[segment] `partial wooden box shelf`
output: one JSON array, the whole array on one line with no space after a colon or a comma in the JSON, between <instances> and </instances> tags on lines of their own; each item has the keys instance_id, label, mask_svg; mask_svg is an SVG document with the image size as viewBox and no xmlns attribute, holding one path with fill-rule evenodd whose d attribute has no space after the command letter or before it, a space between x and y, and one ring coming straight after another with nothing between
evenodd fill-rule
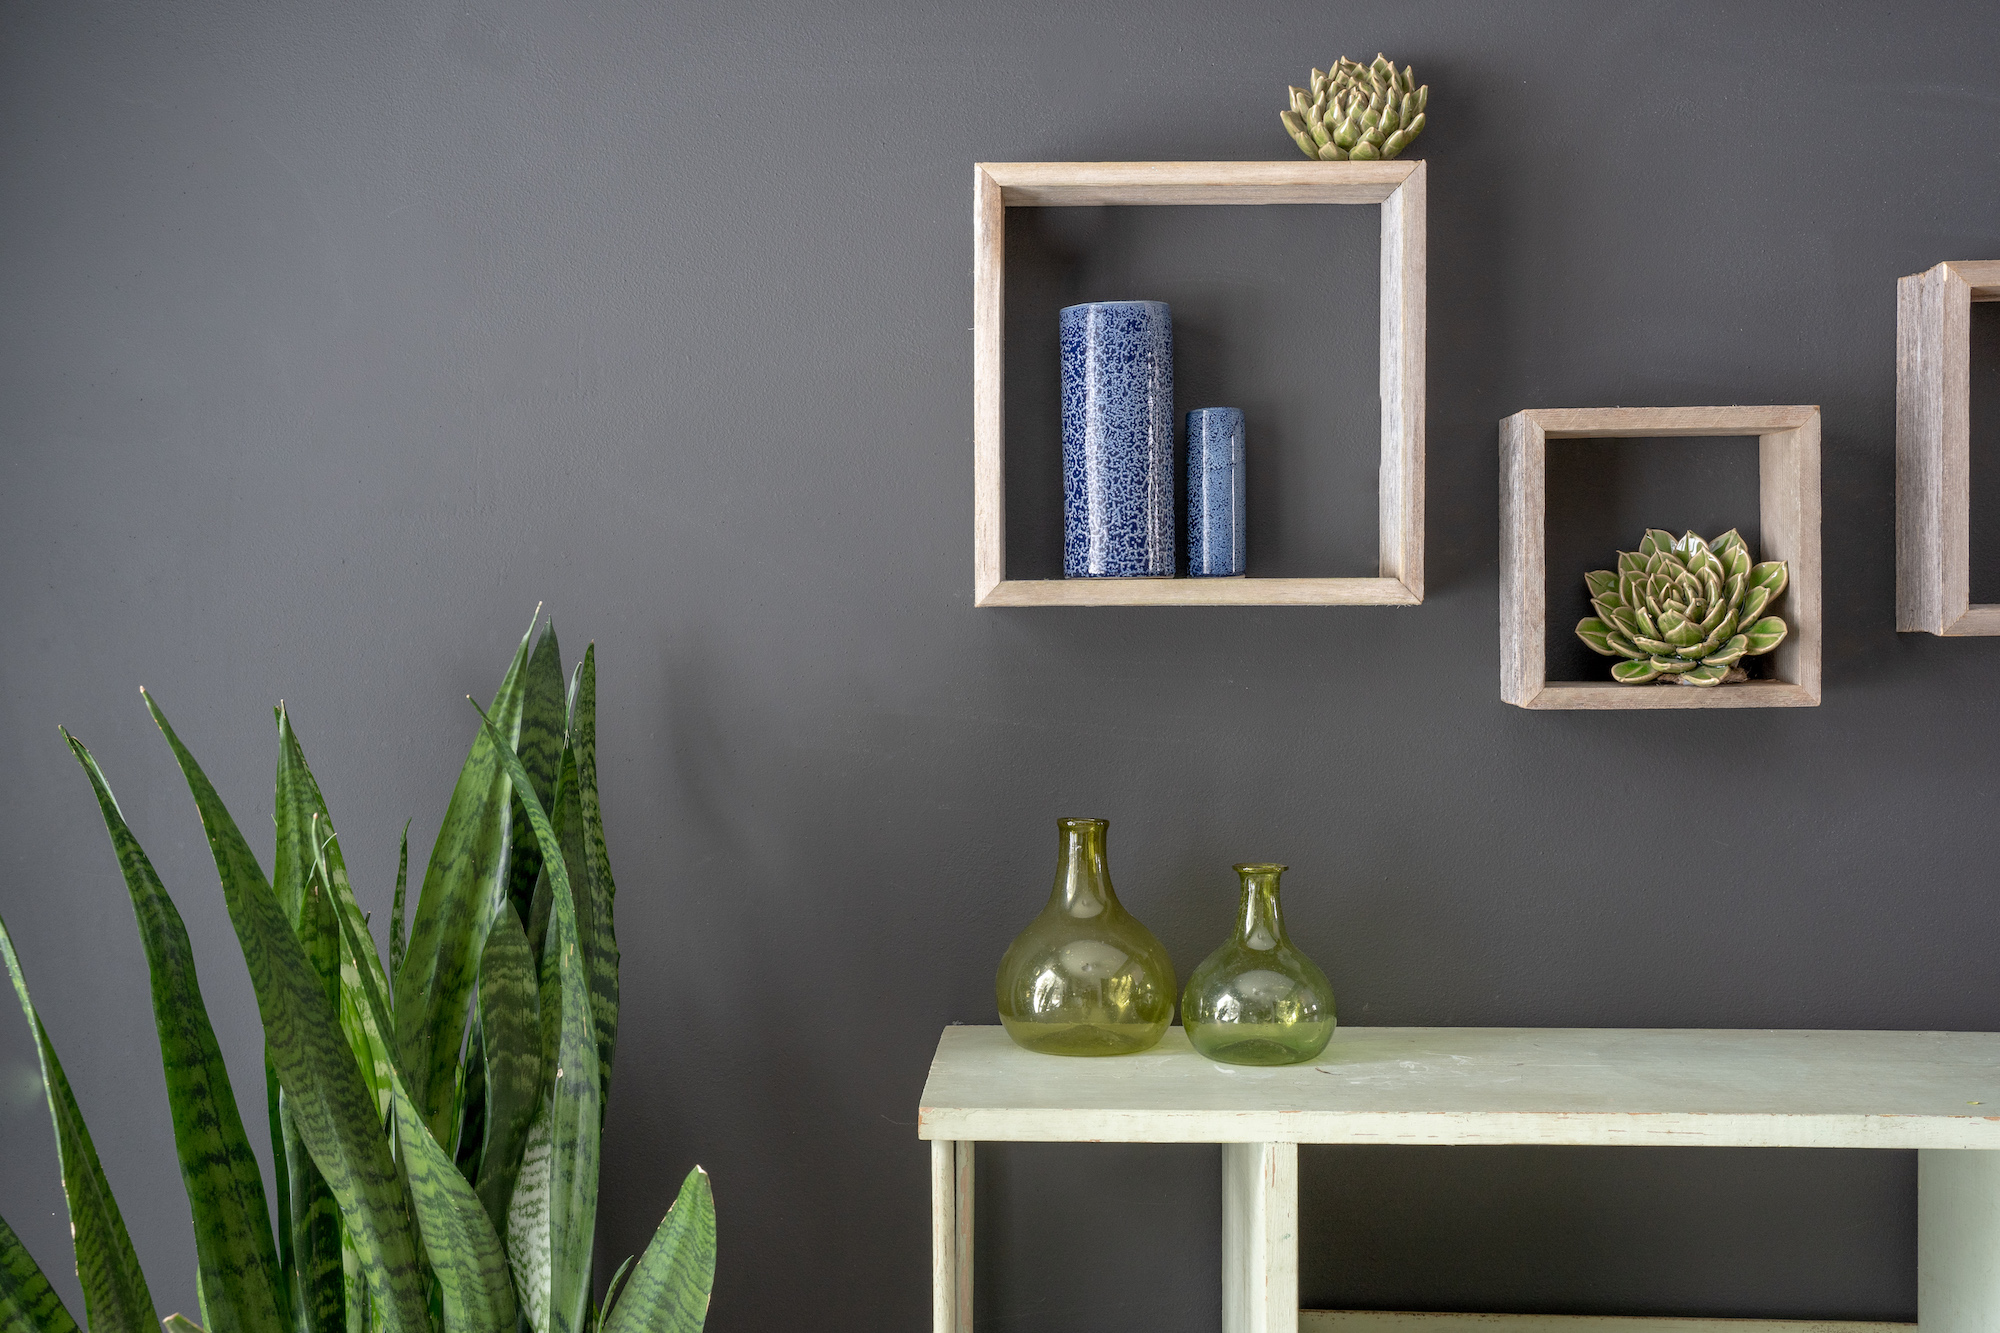
<instances>
[{"instance_id":1,"label":"partial wooden box shelf","mask_svg":"<svg viewBox=\"0 0 2000 1333\"><path fill-rule=\"evenodd\" d=\"M1948 261L1898 282L1897 463L1897 629L1947 636L2000 635L2000 604L1972 604L1969 586L1970 377L1969 368L1970 307L1973 302L2000 300L2000 261Z\"/></svg>"},{"instance_id":2,"label":"partial wooden box shelf","mask_svg":"<svg viewBox=\"0 0 2000 1333\"><path fill-rule=\"evenodd\" d=\"M1423 600L1426 220L1426 170L1423 161L1315 163L1283 162L984 163L975 165L974 345L975 597L976 606L1230 605L1417 605ZM1323 578L1010 580L1006 578L1004 377L1005 211L1008 207L1123 205L1254 205L1264 204L1380 205L1380 343L1381 455L1378 484L1379 564L1377 577Z\"/></svg>"},{"instance_id":3,"label":"partial wooden box shelf","mask_svg":"<svg viewBox=\"0 0 2000 1333\"><path fill-rule=\"evenodd\" d=\"M1506 702L1534 710L1584 710L1817 706L1821 698L1822 606L1820 544L1820 415L1817 406L1733 406L1727 407L1536 409L1520 412L1500 423L1501 483L1501 573L1500 596L1501 697ZM1777 677L1703 689L1667 684L1628 686L1602 681L1549 681L1546 677L1546 474L1548 441L1561 439L1734 436L1756 436L1760 455L1760 533L1756 559L1788 561L1790 584L1776 607L1792 631L1768 659Z\"/></svg>"},{"instance_id":4,"label":"partial wooden box shelf","mask_svg":"<svg viewBox=\"0 0 2000 1333\"><path fill-rule=\"evenodd\" d=\"M2000 1319L2000 1034L1872 1031L1342 1028L1318 1061L1271 1070L1217 1065L1196 1054L1176 1027L1151 1052L1105 1059L1064 1059L1022 1051L997 1027L953 1027L943 1031L919 1107L919 1138L931 1140L935 1333L968 1333L972 1326L974 1143L981 1140L1214 1143L1222 1145L1222 1327L1225 1333L1396 1333L1454 1333L1492 1326L1496 1333L1683 1333L1709 1325L1675 1319L1535 1320L1525 1317L1300 1312L1297 1303L1298 1144L1504 1144L1915 1149L1919 1152L1919 1297L1922 1333L1995 1333ZM1912 1333L1912 1326L1754 1320L1719 1323L1713 1333Z\"/></svg>"}]
</instances>

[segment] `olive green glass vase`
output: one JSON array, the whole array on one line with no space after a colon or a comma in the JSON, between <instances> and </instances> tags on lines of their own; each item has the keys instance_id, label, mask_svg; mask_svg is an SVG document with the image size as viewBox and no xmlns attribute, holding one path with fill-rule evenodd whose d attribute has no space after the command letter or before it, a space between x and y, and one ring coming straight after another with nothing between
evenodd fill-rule
<instances>
[{"instance_id":1,"label":"olive green glass vase","mask_svg":"<svg viewBox=\"0 0 2000 1333\"><path fill-rule=\"evenodd\" d=\"M1013 1041L1029 1050L1053 1055L1102 1056L1140 1052L1157 1044L1171 1022L1176 986L1171 960L1157 938L1122 906L1113 890L1105 855L1107 822L1099 819L1059 819L1059 858L1053 888L1046 906L1006 951L996 978L996 1001L1001 1021Z\"/></svg>"},{"instance_id":2,"label":"olive green glass vase","mask_svg":"<svg viewBox=\"0 0 2000 1333\"><path fill-rule=\"evenodd\" d=\"M1217 1062L1263 1066L1299 1063L1314 1059L1327 1045L1336 1027L1334 999L1326 974L1289 941L1279 902L1279 881L1285 866L1273 864L1240 864L1234 867L1241 879L1241 899L1233 936L1195 969L1182 1000L1182 1022L1195 1050Z\"/></svg>"}]
</instances>

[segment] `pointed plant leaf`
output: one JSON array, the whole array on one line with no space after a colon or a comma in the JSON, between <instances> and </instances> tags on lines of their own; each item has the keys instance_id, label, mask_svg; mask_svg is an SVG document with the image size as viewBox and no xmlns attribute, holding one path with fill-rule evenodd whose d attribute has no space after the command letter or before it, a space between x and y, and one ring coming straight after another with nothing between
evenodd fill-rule
<instances>
[{"instance_id":1,"label":"pointed plant leaf","mask_svg":"<svg viewBox=\"0 0 2000 1333\"><path fill-rule=\"evenodd\" d=\"M1585 618L1578 623L1575 631L1578 637L1595 652L1607 656L1617 655L1610 646L1608 641L1613 629L1602 620L1595 618Z\"/></svg>"},{"instance_id":2,"label":"pointed plant leaf","mask_svg":"<svg viewBox=\"0 0 2000 1333\"><path fill-rule=\"evenodd\" d=\"M698 1333L704 1324L712 1287L715 1261L715 1214L708 1176L698 1165L687 1176L676 1200L647 1247L615 1307L607 1315L603 1333Z\"/></svg>"},{"instance_id":3,"label":"pointed plant leaf","mask_svg":"<svg viewBox=\"0 0 2000 1333\"><path fill-rule=\"evenodd\" d=\"M1713 687L1722 683L1729 669L1725 666L1711 665L1702 665L1675 678L1682 684L1700 687Z\"/></svg>"},{"instance_id":4,"label":"pointed plant leaf","mask_svg":"<svg viewBox=\"0 0 2000 1333\"><path fill-rule=\"evenodd\" d=\"M542 1022L550 1029L552 1000L557 1038L554 1067L547 1081L550 1152L548 1212L549 1226L550 1292L546 1333L584 1333L591 1308L591 1260L594 1236L600 1117L597 1044L593 1026L588 978L572 884L555 831L519 761L487 713L481 711L482 724L521 800L544 856L552 908L543 959Z\"/></svg>"},{"instance_id":5,"label":"pointed plant leaf","mask_svg":"<svg viewBox=\"0 0 2000 1333\"><path fill-rule=\"evenodd\" d=\"M1600 597L1617 589L1618 577L1614 572L1606 570L1586 572L1585 578L1588 591L1592 597Z\"/></svg>"},{"instance_id":6,"label":"pointed plant leaf","mask_svg":"<svg viewBox=\"0 0 2000 1333\"><path fill-rule=\"evenodd\" d=\"M74 1096L51 1041L33 1005L24 974L4 922L0 920L0 950L24 1014L36 1040L46 1094L56 1132L59 1159L88 1327L95 1333L152 1333L157 1315L131 1242Z\"/></svg>"},{"instance_id":7,"label":"pointed plant leaf","mask_svg":"<svg viewBox=\"0 0 2000 1333\"><path fill-rule=\"evenodd\" d=\"M613 922L615 887L609 864L598 790L595 738L595 671L594 644L588 645L577 672L572 704L571 747L575 756L578 800L582 816L583 858L590 930L588 958L592 1011L598 1047L600 1087L600 1112L608 1103L619 1012L619 954Z\"/></svg>"},{"instance_id":8,"label":"pointed plant leaf","mask_svg":"<svg viewBox=\"0 0 2000 1333\"><path fill-rule=\"evenodd\" d=\"M241 833L213 787L149 695L146 702L181 767L204 825L231 920L248 966L271 1057L292 1110L294 1124L335 1197L356 1248L376 1315L386 1333L429 1333L430 1323L407 1200L372 1099L339 1025L335 1009Z\"/></svg>"},{"instance_id":9,"label":"pointed plant leaf","mask_svg":"<svg viewBox=\"0 0 2000 1333\"><path fill-rule=\"evenodd\" d=\"M509 666L492 706L498 741L484 730L476 733L447 808L417 899L403 963L395 978L396 1051L409 1091L440 1144L450 1147L459 1126L455 1114L456 1076L478 960L492 915L505 889L511 824L508 781L497 751L512 759L520 721L531 624Z\"/></svg>"},{"instance_id":10,"label":"pointed plant leaf","mask_svg":"<svg viewBox=\"0 0 2000 1333\"><path fill-rule=\"evenodd\" d=\"M1748 638L1742 634L1736 634L1724 641L1716 652L1703 659L1704 665L1726 667L1735 665L1746 652L1748 648Z\"/></svg>"},{"instance_id":11,"label":"pointed plant leaf","mask_svg":"<svg viewBox=\"0 0 2000 1333\"><path fill-rule=\"evenodd\" d=\"M1783 620L1771 615L1745 627L1743 634L1747 641L1745 655L1760 655L1770 652L1780 645L1787 636L1788 628Z\"/></svg>"},{"instance_id":12,"label":"pointed plant leaf","mask_svg":"<svg viewBox=\"0 0 2000 1333\"><path fill-rule=\"evenodd\" d=\"M1612 678L1622 684L1636 685L1648 683L1656 679L1661 673L1653 664L1653 659L1647 658L1616 663L1611 668Z\"/></svg>"},{"instance_id":13,"label":"pointed plant leaf","mask_svg":"<svg viewBox=\"0 0 2000 1333\"><path fill-rule=\"evenodd\" d=\"M206 1333L201 1325L195 1323L179 1313L175 1313L166 1317L162 1322L166 1333Z\"/></svg>"},{"instance_id":14,"label":"pointed plant leaf","mask_svg":"<svg viewBox=\"0 0 2000 1333\"><path fill-rule=\"evenodd\" d=\"M543 1065L534 962L520 920L510 913L498 913L489 934L479 971L478 1028L482 1044L487 1092L487 1105L476 1190L497 1232L506 1231L508 1211L530 1128L542 1095Z\"/></svg>"},{"instance_id":15,"label":"pointed plant leaf","mask_svg":"<svg viewBox=\"0 0 2000 1333\"><path fill-rule=\"evenodd\" d=\"M220 1049L205 1009L190 943L183 921L125 819L95 760L83 744L62 733L89 779L128 890L148 964L153 1010L164 1072L176 1152L193 1222L205 1320L212 1333L280 1333L291 1324L290 1294L283 1280L260 1170L247 1136Z\"/></svg>"},{"instance_id":16,"label":"pointed plant leaf","mask_svg":"<svg viewBox=\"0 0 2000 1333\"><path fill-rule=\"evenodd\" d=\"M408 833L410 821L406 820L402 835L390 928L390 974L392 985L395 977L401 970L406 948L406 897L408 854Z\"/></svg>"},{"instance_id":17,"label":"pointed plant leaf","mask_svg":"<svg viewBox=\"0 0 2000 1333\"><path fill-rule=\"evenodd\" d=\"M1752 587L1765 589L1769 599L1773 600L1784 591L1788 580L1788 566L1780 560L1755 565L1750 572L1749 582Z\"/></svg>"},{"instance_id":18,"label":"pointed plant leaf","mask_svg":"<svg viewBox=\"0 0 2000 1333\"><path fill-rule=\"evenodd\" d=\"M561 753L565 744L567 700L556 634L551 620L537 642L525 669L518 741L515 748L545 809L551 809ZM541 855L516 797L513 809L512 847L507 894L524 924L530 909L533 890L541 865Z\"/></svg>"},{"instance_id":19,"label":"pointed plant leaf","mask_svg":"<svg viewBox=\"0 0 2000 1333\"><path fill-rule=\"evenodd\" d=\"M0 1218L0 1333L78 1333L77 1325L58 1295L4 1218Z\"/></svg>"},{"instance_id":20,"label":"pointed plant leaf","mask_svg":"<svg viewBox=\"0 0 2000 1333\"><path fill-rule=\"evenodd\" d=\"M596 1322L600 1330L615 1305L623 1284L636 1261L636 1256L628 1256L614 1272L606 1288L606 1294L603 1302L599 1308Z\"/></svg>"}]
</instances>

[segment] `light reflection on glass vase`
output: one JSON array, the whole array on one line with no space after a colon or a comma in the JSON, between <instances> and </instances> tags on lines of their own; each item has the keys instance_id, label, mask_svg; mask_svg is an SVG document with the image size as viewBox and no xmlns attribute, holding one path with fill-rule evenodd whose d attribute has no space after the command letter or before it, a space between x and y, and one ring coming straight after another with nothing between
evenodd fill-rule
<instances>
[{"instance_id":1,"label":"light reflection on glass vase","mask_svg":"<svg viewBox=\"0 0 2000 1333\"><path fill-rule=\"evenodd\" d=\"M1118 1055L1146 1050L1157 1043L1171 1022L1176 986L1172 964L1162 944L1117 900L1107 869L1105 853L1107 822L1099 819L1059 819L1059 860L1052 892L1043 910L1005 952L996 979L996 1002L1003 1027L1018 1045L1040 1053L1080 1056Z\"/></svg>"}]
</instances>

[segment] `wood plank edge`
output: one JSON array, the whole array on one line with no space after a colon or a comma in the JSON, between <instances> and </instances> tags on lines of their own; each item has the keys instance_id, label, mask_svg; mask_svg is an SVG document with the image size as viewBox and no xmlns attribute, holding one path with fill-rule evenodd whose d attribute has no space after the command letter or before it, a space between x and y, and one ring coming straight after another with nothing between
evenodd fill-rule
<instances>
[{"instance_id":1,"label":"wood plank edge","mask_svg":"<svg viewBox=\"0 0 2000 1333\"><path fill-rule=\"evenodd\" d=\"M1485 1329L1497 1333L1917 1333L1918 1324L1850 1321L1685 1318L1666 1316L1553 1316L1545 1315L1304 1310L1299 1311L1299 1333L1477 1333Z\"/></svg>"},{"instance_id":2,"label":"wood plank edge","mask_svg":"<svg viewBox=\"0 0 2000 1333\"><path fill-rule=\"evenodd\" d=\"M2000 635L2000 604L1971 604L1966 612L1940 631L1931 631L1945 637L1979 637Z\"/></svg>"},{"instance_id":3,"label":"wood plank edge","mask_svg":"<svg viewBox=\"0 0 2000 1333\"><path fill-rule=\"evenodd\" d=\"M1661 685L1627 686L1610 683L1562 681L1546 682L1532 700L1520 706L1543 711L1601 711L1765 707L1812 707L1821 704L1819 692L1790 681L1755 680L1708 689Z\"/></svg>"},{"instance_id":4,"label":"wood plank edge","mask_svg":"<svg viewBox=\"0 0 2000 1333\"><path fill-rule=\"evenodd\" d=\"M1413 606L1421 604L1423 596L1395 578L1365 577L1314 579L1273 578L1261 579L1094 579L1002 580L975 600L976 607L1111 606Z\"/></svg>"}]
</instances>

